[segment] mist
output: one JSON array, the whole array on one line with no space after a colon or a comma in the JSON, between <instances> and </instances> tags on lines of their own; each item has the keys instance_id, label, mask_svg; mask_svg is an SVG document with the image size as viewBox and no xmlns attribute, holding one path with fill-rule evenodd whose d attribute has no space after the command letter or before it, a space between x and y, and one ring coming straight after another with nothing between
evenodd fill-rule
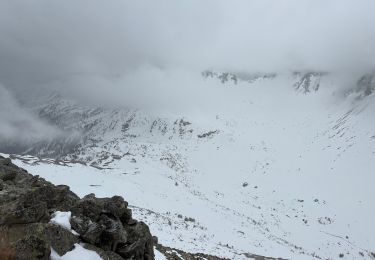
<instances>
[{"instance_id":1,"label":"mist","mask_svg":"<svg viewBox=\"0 0 375 260\"><path fill-rule=\"evenodd\" d=\"M57 129L51 126L20 106L20 105L8 90L0 84L0 120L1 124L0 131L0 141L6 140L10 141L16 141L21 143L36 142L43 140L50 140L58 136L61 132Z\"/></svg>"},{"instance_id":2,"label":"mist","mask_svg":"<svg viewBox=\"0 0 375 260\"><path fill-rule=\"evenodd\" d=\"M0 4L0 33L1 77L4 83L20 84L43 83L77 74L124 74L141 66L148 65L163 69L181 67L192 70L210 69L256 71L303 70L320 70L324 71L362 69L373 68L375 58L375 18L372 11L375 7L375 3L369 0L351 1L310 1L304 0L270 1L198 1L178 2L169 0L155 1L95 1L82 0L52 1L2 0Z\"/></svg>"},{"instance_id":3,"label":"mist","mask_svg":"<svg viewBox=\"0 0 375 260\"><path fill-rule=\"evenodd\" d=\"M238 1L211 0L174 1L170 0L150 1L143 0L135 1L66 0L62 1L38 0L0 0L0 80L13 95L38 95L42 92L57 91L69 97L96 103L101 102L142 106L187 102L201 96L202 80L198 78L201 71L208 69L225 71L258 72L317 71L331 72L345 75L373 71L375 63L375 2L371 0L314 0L294 0L278 1L266 0ZM3 130L1 135L7 137L10 131ZM2 115L1 122L6 121Z\"/></svg>"}]
</instances>

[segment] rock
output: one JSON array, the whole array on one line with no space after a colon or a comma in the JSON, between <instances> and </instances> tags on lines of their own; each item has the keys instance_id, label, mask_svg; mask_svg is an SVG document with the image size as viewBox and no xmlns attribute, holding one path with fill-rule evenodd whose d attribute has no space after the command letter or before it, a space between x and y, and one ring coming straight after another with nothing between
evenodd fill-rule
<instances>
[{"instance_id":1,"label":"rock","mask_svg":"<svg viewBox=\"0 0 375 260\"><path fill-rule=\"evenodd\" d=\"M0 179L4 181L4 182L7 181L11 181L15 179L17 174L17 172L15 170L11 169L12 170L4 171L0 172Z\"/></svg>"},{"instance_id":2,"label":"rock","mask_svg":"<svg viewBox=\"0 0 375 260\"><path fill-rule=\"evenodd\" d=\"M46 203L49 210L52 211L68 211L68 209L77 203L80 198L73 193L72 193L67 186L49 186L51 185L45 186L44 185L40 187L34 187L29 191L27 195L35 199Z\"/></svg>"},{"instance_id":3,"label":"rock","mask_svg":"<svg viewBox=\"0 0 375 260\"><path fill-rule=\"evenodd\" d=\"M75 248L74 247L74 244L79 243L79 238L69 231L59 226L52 224L49 225L40 235L44 240L50 242L50 243L52 247L59 255L63 255Z\"/></svg>"},{"instance_id":4,"label":"rock","mask_svg":"<svg viewBox=\"0 0 375 260\"><path fill-rule=\"evenodd\" d=\"M90 243L94 245L98 244L100 241L102 234L105 229L105 227L104 226L97 223L91 223L85 233L81 236L84 242Z\"/></svg>"},{"instance_id":5,"label":"rock","mask_svg":"<svg viewBox=\"0 0 375 260\"><path fill-rule=\"evenodd\" d=\"M7 192L0 195L0 224L21 224L37 222L49 222L49 212L53 212L57 210L65 211L77 202L79 198L75 194L71 192L67 186L59 186L45 185L38 187L25 186L25 182L23 179L23 185L19 187L13 187Z\"/></svg>"},{"instance_id":6,"label":"rock","mask_svg":"<svg viewBox=\"0 0 375 260\"><path fill-rule=\"evenodd\" d=\"M137 224L137 220L131 219L126 223L131 226L132 226L136 224Z\"/></svg>"},{"instance_id":7,"label":"rock","mask_svg":"<svg viewBox=\"0 0 375 260\"><path fill-rule=\"evenodd\" d=\"M20 198L14 201L9 202L0 206L0 225L21 224L39 222L48 222L49 216L47 212L47 206L45 202L41 202L32 198L34 197L21 196Z\"/></svg>"},{"instance_id":8,"label":"rock","mask_svg":"<svg viewBox=\"0 0 375 260\"><path fill-rule=\"evenodd\" d=\"M116 196L109 198L96 198L94 194L89 194L77 203L72 209L73 216L71 220L72 228L80 234L83 241L90 243L106 251L113 251L126 258L141 259L147 255L146 259L153 259L153 240L148 228L144 223L131 219L131 212L127 207L128 205L122 197Z\"/></svg>"},{"instance_id":9,"label":"rock","mask_svg":"<svg viewBox=\"0 0 375 260\"><path fill-rule=\"evenodd\" d=\"M153 239L150 233L147 225L142 222L138 222L136 225L132 226L126 227L128 235L128 240L127 245L123 246L119 245L119 249L116 252L123 257L127 259L135 256L135 259L142 259L139 257L144 256L144 259L154 259L153 246Z\"/></svg>"},{"instance_id":10,"label":"rock","mask_svg":"<svg viewBox=\"0 0 375 260\"><path fill-rule=\"evenodd\" d=\"M112 215L126 225L131 218L131 210L127 208L128 204L124 200L122 197L116 196L109 198L96 198L94 194L89 194L80 201L77 204L72 210L73 214L78 216L80 215L84 215L88 217L93 221L97 221L101 213Z\"/></svg>"},{"instance_id":11,"label":"rock","mask_svg":"<svg viewBox=\"0 0 375 260\"><path fill-rule=\"evenodd\" d=\"M15 259L20 260L33 259L48 260L50 257L51 252L50 245L45 241L37 237L38 236L30 235L32 236L25 237L19 240L12 244L13 249L14 247L15 255Z\"/></svg>"},{"instance_id":12,"label":"rock","mask_svg":"<svg viewBox=\"0 0 375 260\"><path fill-rule=\"evenodd\" d=\"M230 260L227 258L223 258L205 254L199 253L191 253L185 252L179 249L167 247L162 245L163 244L155 244L155 247L160 253L164 255L166 259L175 260L186 259L191 260L195 259L216 260ZM249 258L245 252L245 255L246 259L254 259L261 260L272 259L276 260L277 259L275 258L268 258L256 255L249 254ZM280 258L276 258L282 260L284 260Z\"/></svg>"},{"instance_id":13,"label":"rock","mask_svg":"<svg viewBox=\"0 0 375 260\"><path fill-rule=\"evenodd\" d=\"M102 208L97 199L96 199L94 194L90 194L86 196L75 205L71 210L73 216L84 216L88 218L92 221L95 222L99 220L100 215L102 211Z\"/></svg>"},{"instance_id":14,"label":"rock","mask_svg":"<svg viewBox=\"0 0 375 260\"><path fill-rule=\"evenodd\" d=\"M0 159L0 165L4 165L7 166L11 165L11 159L9 158L5 158L1 156Z\"/></svg>"},{"instance_id":15,"label":"rock","mask_svg":"<svg viewBox=\"0 0 375 260\"><path fill-rule=\"evenodd\" d=\"M100 244L101 245L99 246L105 250L111 250L116 252L116 251L118 244L126 244L127 242L127 233L122 224L119 220L114 219L106 215L102 215L100 223L104 223L105 229L102 233Z\"/></svg>"},{"instance_id":16,"label":"rock","mask_svg":"<svg viewBox=\"0 0 375 260\"><path fill-rule=\"evenodd\" d=\"M62 255L74 248L74 244L79 242L79 239L73 234L69 231L65 229L60 226L50 223L33 223L29 224L25 224L8 226L0 226L0 233L5 240L10 244L14 243L19 240L32 236L36 236L50 246L52 246L56 252L60 255Z\"/></svg>"},{"instance_id":17,"label":"rock","mask_svg":"<svg viewBox=\"0 0 375 260\"><path fill-rule=\"evenodd\" d=\"M121 197L119 196L115 196L109 199L108 198L102 199L103 203L103 211L106 213L112 214L114 216L119 219L122 217L127 214L127 209L128 203L124 201L125 200Z\"/></svg>"},{"instance_id":18,"label":"rock","mask_svg":"<svg viewBox=\"0 0 375 260\"><path fill-rule=\"evenodd\" d=\"M111 198L96 198L94 194L90 194L81 199L70 190L68 186L62 185L56 186L37 176L33 176L22 169L12 164L10 160L0 157L0 206L0 249L6 248L0 252L0 259L5 259L4 255L8 253L14 259L49 259L51 246L59 255L63 255L74 248L74 244L84 242L86 247L99 253L103 259L131 259L135 260L154 259L153 247L154 241L147 225L132 219L132 212L128 208L128 204L121 196L115 196ZM58 225L50 223L51 215L56 211L70 211L72 215L70 222L72 229L80 235L76 237L72 232Z\"/></svg>"},{"instance_id":19,"label":"rock","mask_svg":"<svg viewBox=\"0 0 375 260\"><path fill-rule=\"evenodd\" d=\"M91 220L88 218L83 216L79 217L77 216L72 216L70 220L71 228L81 235L85 234L88 229L90 224L91 224Z\"/></svg>"},{"instance_id":20,"label":"rock","mask_svg":"<svg viewBox=\"0 0 375 260\"><path fill-rule=\"evenodd\" d=\"M14 260L16 258L15 253L13 248L0 248L0 259L5 260Z\"/></svg>"},{"instance_id":21,"label":"rock","mask_svg":"<svg viewBox=\"0 0 375 260\"><path fill-rule=\"evenodd\" d=\"M375 75L371 73L370 73L363 75L357 82L357 86L356 91L357 93L361 93L362 97L365 97L371 95L375 90Z\"/></svg>"},{"instance_id":22,"label":"rock","mask_svg":"<svg viewBox=\"0 0 375 260\"><path fill-rule=\"evenodd\" d=\"M195 222L195 219L190 217L185 217L184 220L186 222Z\"/></svg>"}]
</instances>

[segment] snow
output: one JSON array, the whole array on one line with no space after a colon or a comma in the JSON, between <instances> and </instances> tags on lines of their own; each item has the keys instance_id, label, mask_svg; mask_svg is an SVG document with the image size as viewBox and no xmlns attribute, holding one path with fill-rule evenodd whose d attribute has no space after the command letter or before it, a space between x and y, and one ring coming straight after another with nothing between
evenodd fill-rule
<instances>
[{"instance_id":1,"label":"snow","mask_svg":"<svg viewBox=\"0 0 375 260\"><path fill-rule=\"evenodd\" d=\"M83 260L102 260L102 259L96 252L89 250L85 249L84 247L79 244L75 244L75 248L71 251L67 252L64 256L59 256L52 248L51 251L51 260L78 260L76 259Z\"/></svg>"},{"instance_id":2,"label":"snow","mask_svg":"<svg viewBox=\"0 0 375 260\"><path fill-rule=\"evenodd\" d=\"M75 231L71 229L70 219L71 217L71 213L70 211L66 212L56 211L57 212L53 213L52 217L50 221L50 222L60 226L68 230L74 234L77 235L79 234Z\"/></svg>"},{"instance_id":3,"label":"snow","mask_svg":"<svg viewBox=\"0 0 375 260\"><path fill-rule=\"evenodd\" d=\"M86 164L46 160L42 161L31 156L15 159L16 164L56 184L66 184L81 197L92 192L101 197L120 195L130 203L134 217L147 223L162 244L187 251L218 255L232 259L246 259L245 253L293 259L313 259L317 257L335 259L342 253L349 259L371 259L370 252L375 251L375 221L375 190L373 186L375 179L375 99L372 95L362 101L350 96L341 96L328 78L321 79L319 91L306 95L295 92L289 79L280 77L270 80L257 80L250 84L222 85L210 90L213 97L204 105L180 115L168 114L157 118L145 111L136 112L127 132L123 133L120 122L110 131L102 126L110 125L112 121L104 121L96 131L103 140L94 146L85 147L85 151L78 155L82 159L88 160ZM199 139L197 135L218 130L214 135ZM191 123L179 127L180 118ZM91 167L91 162L104 169ZM103 118L113 120L110 115L106 114ZM187 222L184 217L196 219Z\"/></svg>"},{"instance_id":4,"label":"snow","mask_svg":"<svg viewBox=\"0 0 375 260\"><path fill-rule=\"evenodd\" d=\"M50 222L60 226L68 230L71 230L70 220L71 216L71 212L70 211L66 212L56 211L52 216Z\"/></svg>"},{"instance_id":5,"label":"snow","mask_svg":"<svg viewBox=\"0 0 375 260\"><path fill-rule=\"evenodd\" d=\"M166 257L156 249L154 249L155 256L155 260L166 260Z\"/></svg>"}]
</instances>

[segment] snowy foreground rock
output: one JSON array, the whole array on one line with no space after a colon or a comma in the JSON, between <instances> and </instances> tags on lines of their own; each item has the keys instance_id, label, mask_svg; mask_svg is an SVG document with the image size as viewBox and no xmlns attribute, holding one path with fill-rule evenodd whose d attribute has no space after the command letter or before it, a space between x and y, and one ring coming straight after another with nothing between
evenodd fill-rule
<instances>
[{"instance_id":1,"label":"snowy foreground rock","mask_svg":"<svg viewBox=\"0 0 375 260\"><path fill-rule=\"evenodd\" d=\"M127 208L128 204L122 197L116 196L109 198L97 198L92 193L81 199L70 190L68 186L60 185L56 186L41 178L32 175L11 163L11 160L0 156L0 259L84 259L85 254L90 259L154 259L154 242L147 225L132 218L131 210Z\"/></svg>"}]
</instances>

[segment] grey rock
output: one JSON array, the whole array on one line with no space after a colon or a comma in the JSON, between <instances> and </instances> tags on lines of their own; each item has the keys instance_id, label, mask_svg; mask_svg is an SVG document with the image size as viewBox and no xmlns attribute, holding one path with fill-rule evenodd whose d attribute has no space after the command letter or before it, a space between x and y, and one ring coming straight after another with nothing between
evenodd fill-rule
<instances>
[{"instance_id":1,"label":"grey rock","mask_svg":"<svg viewBox=\"0 0 375 260\"><path fill-rule=\"evenodd\" d=\"M102 211L102 206L98 203L98 199L95 198L94 194L89 194L79 201L78 202L71 210L73 216L84 216L88 218L92 221L95 222L99 220L100 215Z\"/></svg>"},{"instance_id":2,"label":"grey rock","mask_svg":"<svg viewBox=\"0 0 375 260\"><path fill-rule=\"evenodd\" d=\"M120 221L107 216L108 215L102 215L101 217L101 221L100 221L105 227L105 229L102 234L100 243L102 248L106 250L109 250L116 251L118 244L126 244L127 240L127 233L122 224Z\"/></svg>"},{"instance_id":3,"label":"grey rock","mask_svg":"<svg viewBox=\"0 0 375 260\"><path fill-rule=\"evenodd\" d=\"M56 252L60 255L63 255L74 248L74 244L79 242L79 238L77 237L69 231L57 225L50 223L33 223L29 224L25 224L6 226L0 226L0 233L3 238L11 244L23 239L27 239L29 237L35 236L44 241L48 245L53 247Z\"/></svg>"},{"instance_id":4,"label":"grey rock","mask_svg":"<svg viewBox=\"0 0 375 260\"><path fill-rule=\"evenodd\" d=\"M30 235L32 236L22 238L22 239L18 240L12 244L13 249L14 247L15 255L15 259L18 260L31 260L35 259L42 260L48 260L50 257L51 252L50 248L50 244L49 244L44 240L34 235Z\"/></svg>"},{"instance_id":5,"label":"grey rock","mask_svg":"<svg viewBox=\"0 0 375 260\"><path fill-rule=\"evenodd\" d=\"M1 156L0 159L0 165L4 165L7 166L11 165L11 159L7 158L5 158Z\"/></svg>"},{"instance_id":6,"label":"grey rock","mask_svg":"<svg viewBox=\"0 0 375 260\"><path fill-rule=\"evenodd\" d=\"M40 236L41 237L46 241L50 242L50 243L52 247L59 255L63 255L75 248L74 247L74 243L75 244L80 242L79 238L69 231L59 226L55 225L52 225L47 228L44 231Z\"/></svg>"},{"instance_id":7,"label":"grey rock","mask_svg":"<svg viewBox=\"0 0 375 260\"><path fill-rule=\"evenodd\" d=\"M371 95L375 90L375 74L373 73L369 73L364 75L357 81L357 86L356 91L362 93L362 97L365 97Z\"/></svg>"},{"instance_id":8,"label":"grey rock","mask_svg":"<svg viewBox=\"0 0 375 260\"><path fill-rule=\"evenodd\" d=\"M88 229L91 222L92 221L88 218L83 216L80 217L76 216L72 216L70 220L71 228L81 235L85 233Z\"/></svg>"},{"instance_id":9,"label":"grey rock","mask_svg":"<svg viewBox=\"0 0 375 260\"><path fill-rule=\"evenodd\" d=\"M15 170L11 169L9 170L0 172L0 179L4 181L11 181L15 179L17 174L17 172Z\"/></svg>"},{"instance_id":10,"label":"grey rock","mask_svg":"<svg viewBox=\"0 0 375 260\"><path fill-rule=\"evenodd\" d=\"M21 224L39 222L48 222L48 218L47 207L46 203L37 201L32 198L28 198L25 196L19 197L19 199L0 206L0 225ZM33 201L35 203L29 203Z\"/></svg>"},{"instance_id":11,"label":"grey rock","mask_svg":"<svg viewBox=\"0 0 375 260\"><path fill-rule=\"evenodd\" d=\"M85 233L81 236L83 241L95 245L99 243L103 232L105 229L106 228L102 225L97 223L91 223Z\"/></svg>"},{"instance_id":12,"label":"grey rock","mask_svg":"<svg viewBox=\"0 0 375 260\"><path fill-rule=\"evenodd\" d=\"M142 222L138 222L136 225L132 226L125 227L127 231L128 235L128 240L127 245L121 246L120 245L116 252L123 257L127 259L128 258L135 257L135 259L141 259L142 255L146 259L154 259L153 246L153 239L150 233L147 225Z\"/></svg>"},{"instance_id":13,"label":"grey rock","mask_svg":"<svg viewBox=\"0 0 375 260\"><path fill-rule=\"evenodd\" d=\"M87 247L91 248L105 259L131 259L135 260L154 259L153 246L153 238L146 224L132 219L132 212L128 208L128 204L122 197L116 196L109 198L96 198L94 194L90 194L81 199L66 186L62 185L56 186L37 176L33 176L22 169L12 164L10 160L0 157L0 248L9 248L11 253L15 253L15 259L49 259L51 246L59 255L63 255L74 248L74 244L85 242ZM72 211L71 226L79 235L77 236L60 226L50 223L51 213L58 211ZM0 251L0 260L2 256Z\"/></svg>"}]
</instances>

